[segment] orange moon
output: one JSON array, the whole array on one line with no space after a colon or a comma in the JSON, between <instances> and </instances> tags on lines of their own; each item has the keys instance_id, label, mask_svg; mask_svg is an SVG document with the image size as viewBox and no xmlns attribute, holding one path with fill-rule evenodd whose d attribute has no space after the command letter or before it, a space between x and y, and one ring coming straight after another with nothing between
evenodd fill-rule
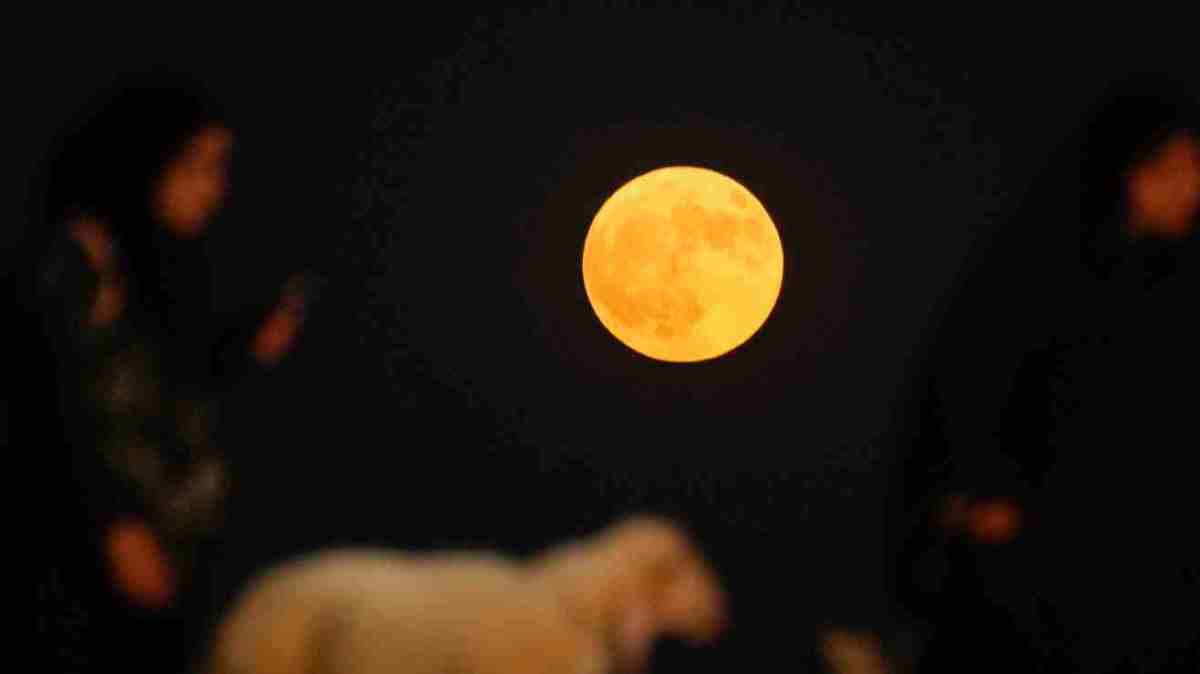
<instances>
[{"instance_id":1,"label":"orange moon","mask_svg":"<svg viewBox=\"0 0 1200 674\"><path fill-rule=\"evenodd\" d=\"M780 235L765 207L751 192L731 178L709 169L686 166L671 166L650 171L624 184L605 202L594 217L584 242L582 272L587 297L602 325L622 343L647 357L670 362L693 362L716 358L740 346L762 327L776 303L782 285L783 257Z\"/></svg>"}]
</instances>

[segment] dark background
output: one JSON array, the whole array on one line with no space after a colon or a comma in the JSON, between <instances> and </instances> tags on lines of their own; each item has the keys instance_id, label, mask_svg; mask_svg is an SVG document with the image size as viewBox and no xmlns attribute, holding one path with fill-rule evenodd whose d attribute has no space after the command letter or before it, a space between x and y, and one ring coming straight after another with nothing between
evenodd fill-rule
<instances>
[{"instance_id":1,"label":"dark background","mask_svg":"<svg viewBox=\"0 0 1200 674\"><path fill-rule=\"evenodd\" d=\"M226 446L233 456L237 488L216 590L224 600L262 566L304 550L332 544L379 543L408 547L489 546L522 553L638 510L674 514L692 526L734 593L735 628L723 647L700 654L669 643L660 654L663 671L733 666L749 656L813 667L813 637L822 622L867 626L887 620L882 568L884 473L896 449L890 440L922 353L945 304L997 235L1037 246L1038 230L1057 223L1009 220L1047 153L1107 77L1129 65L1176 67L1194 55L1193 28L1181 15L968 8L948 10L702 9L508 12L296 13L254 21L194 7L190 16L62 16L25 25L17 51L7 155L32 173L52 135L84 100L121 70L157 61L202 73L232 110L239 135L232 200L211 233L217 253L218 300L229 309L259 300L291 269L315 269L330 280L293 355L273 378L243 390L227 409ZM772 212L785 248L784 291L764 328L735 352L711 362L684 365L655 362L628 350L605 331L587 303L579 270L583 239L594 212L615 188L651 168L680 162L723 171L749 188ZM6 220L24 222L20 190L6 190ZM5 226L6 247L20 231Z\"/></svg>"}]
</instances>

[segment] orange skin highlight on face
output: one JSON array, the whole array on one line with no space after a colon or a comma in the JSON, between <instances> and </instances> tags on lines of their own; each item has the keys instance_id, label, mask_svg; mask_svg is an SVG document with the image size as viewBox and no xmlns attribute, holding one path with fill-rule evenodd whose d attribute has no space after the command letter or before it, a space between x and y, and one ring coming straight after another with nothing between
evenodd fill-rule
<instances>
[{"instance_id":1,"label":"orange skin highlight on face","mask_svg":"<svg viewBox=\"0 0 1200 674\"><path fill-rule=\"evenodd\" d=\"M205 232L210 218L222 206L228 191L228 171L233 142L233 133L224 127L214 126L203 129L193 137L179 154L168 163L159 177L152 199L151 207L161 223L174 235L186 239L197 238Z\"/></svg>"},{"instance_id":2,"label":"orange skin highlight on face","mask_svg":"<svg viewBox=\"0 0 1200 674\"><path fill-rule=\"evenodd\" d=\"M1197 214L1200 209L1200 139L1188 132L1180 132L1171 137L1152 157L1134 167L1127 176L1126 181L1130 205L1130 225L1135 235L1148 235L1169 238L1185 237L1194 227Z\"/></svg>"}]
</instances>

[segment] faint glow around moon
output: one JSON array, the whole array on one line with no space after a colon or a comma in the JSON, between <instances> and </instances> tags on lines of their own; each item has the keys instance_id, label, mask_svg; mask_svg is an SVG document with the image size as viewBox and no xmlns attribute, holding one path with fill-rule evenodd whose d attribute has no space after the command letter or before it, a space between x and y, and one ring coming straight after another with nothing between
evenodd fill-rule
<instances>
[{"instance_id":1,"label":"faint glow around moon","mask_svg":"<svg viewBox=\"0 0 1200 674\"><path fill-rule=\"evenodd\" d=\"M603 204L590 226L583 248L582 271L587 297L601 323L621 342L638 352L655 359L674 362L692 362L716 358L740 346L762 327L776 303L782 284L783 264L782 245L776 227L762 203L739 183L715 171L697 167L673 166L650 171L626 183Z\"/></svg>"}]
</instances>

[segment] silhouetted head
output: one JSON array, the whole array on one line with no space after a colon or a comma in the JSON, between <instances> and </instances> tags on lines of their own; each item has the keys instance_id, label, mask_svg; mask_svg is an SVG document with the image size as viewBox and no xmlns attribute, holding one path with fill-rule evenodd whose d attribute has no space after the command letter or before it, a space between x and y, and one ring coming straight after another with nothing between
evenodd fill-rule
<instances>
[{"instance_id":1,"label":"silhouetted head","mask_svg":"<svg viewBox=\"0 0 1200 674\"><path fill-rule=\"evenodd\" d=\"M49 242L61 237L65 229L84 216L101 223L114 240L139 302L173 334L189 334L196 324L204 324L211 300L211 270L203 234L227 197L233 133L228 116L197 78L171 71L158 69L125 76L90 101L52 145L44 173L31 192L30 261L36 264Z\"/></svg>"},{"instance_id":2,"label":"silhouetted head","mask_svg":"<svg viewBox=\"0 0 1200 674\"><path fill-rule=\"evenodd\" d=\"M1200 105L1195 92L1179 81L1160 75L1138 75L1125 78L1110 87L1091 111L1084 128L1081 169L1082 186L1080 215L1087 226L1085 244L1091 262L1102 265L1121 243L1142 239L1179 240L1193 232L1200 209Z\"/></svg>"},{"instance_id":3,"label":"silhouetted head","mask_svg":"<svg viewBox=\"0 0 1200 674\"><path fill-rule=\"evenodd\" d=\"M228 185L228 172L233 135L227 116L202 85L188 76L164 70L127 76L92 101L54 146L44 193L44 222L60 221L73 212L84 211L105 221L120 240L146 234L136 228L154 225L181 239L198 238L224 201Z\"/></svg>"}]
</instances>

